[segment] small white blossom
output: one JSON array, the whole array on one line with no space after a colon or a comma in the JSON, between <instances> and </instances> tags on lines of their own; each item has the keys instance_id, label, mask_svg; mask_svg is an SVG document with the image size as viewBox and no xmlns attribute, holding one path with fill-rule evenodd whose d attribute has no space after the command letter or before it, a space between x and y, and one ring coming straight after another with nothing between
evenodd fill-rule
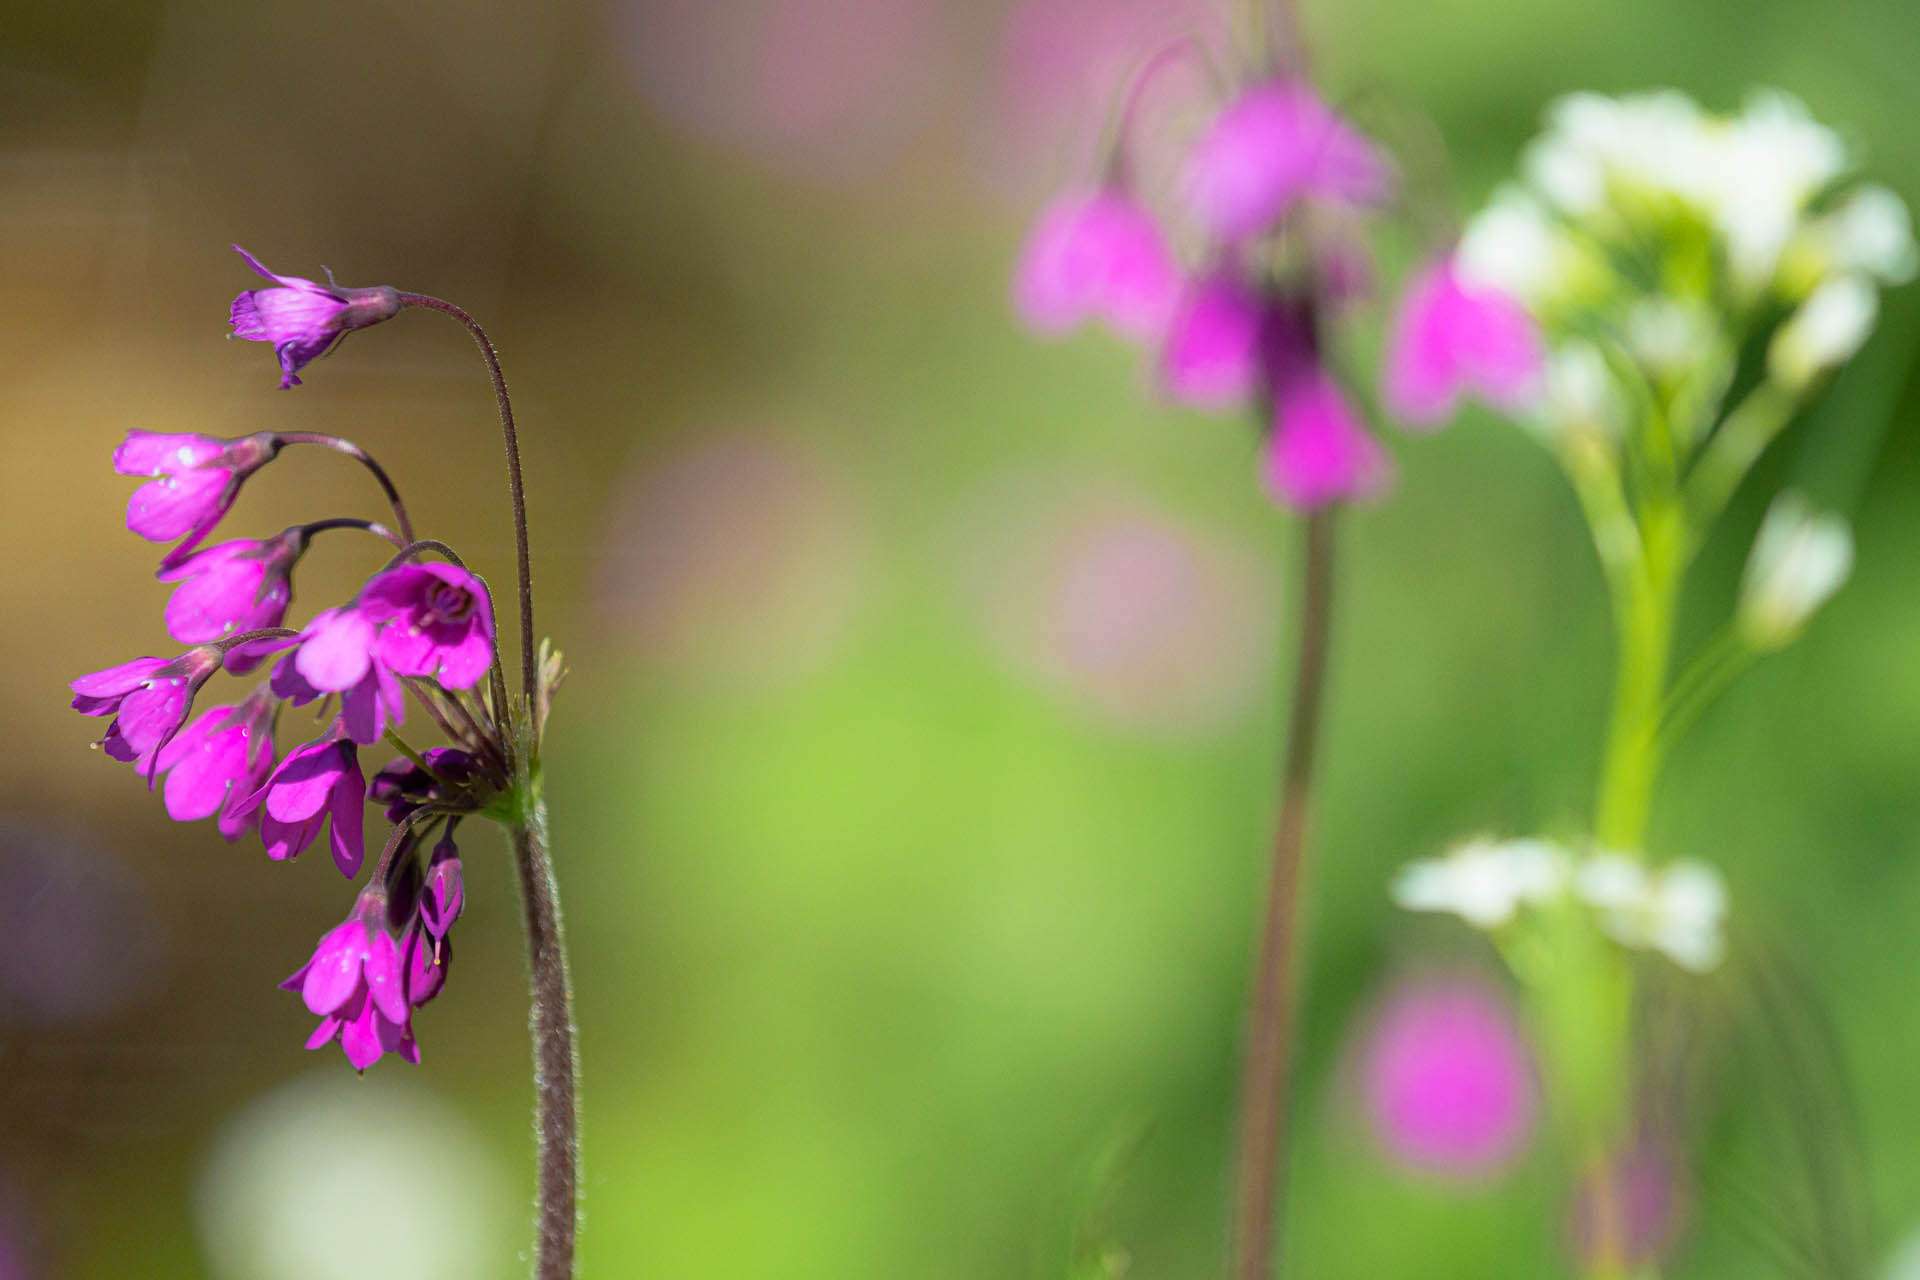
<instances>
[{"instance_id":1,"label":"small white blossom","mask_svg":"<svg viewBox=\"0 0 1920 1280\"><path fill-rule=\"evenodd\" d=\"M1461 236L1456 261L1463 276L1473 283L1498 290L1529 304L1564 292L1570 283L1579 257L1563 230L1531 196L1509 185L1495 192L1486 206L1469 221Z\"/></svg>"},{"instance_id":2,"label":"small white blossom","mask_svg":"<svg viewBox=\"0 0 1920 1280\"><path fill-rule=\"evenodd\" d=\"M1831 278L1819 286L1775 334L1768 351L1769 370L1774 378L1790 389L1801 389L1816 375L1851 358L1869 336L1878 316L1878 295L1874 287L1859 275L1849 274Z\"/></svg>"},{"instance_id":3,"label":"small white blossom","mask_svg":"<svg viewBox=\"0 0 1920 1280\"><path fill-rule=\"evenodd\" d=\"M1901 284L1913 279L1918 264L1910 212L1903 200L1885 187L1869 183L1857 189L1833 209L1807 226L1791 253L1794 271L1810 285L1833 274L1854 272L1870 276L1886 284Z\"/></svg>"},{"instance_id":4,"label":"small white blossom","mask_svg":"<svg viewBox=\"0 0 1920 1280\"><path fill-rule=\"evenodd\" d=\"M1719 874L1704 863L1682 860L1656 872L1618 853L1599 853L1584 860L1573 875L1574 894L1597 911L1603 931L1626 947L1657 950L1688 971L1705 972L1717 966L1725 952L1721 928L1727 909L1727 895Z\"/></svg>"},{"instance_id":5,"label":"small white blossom","mask_svg":"<svg viewBox=\"0 0 1920 1280\"><path fill-rule=\"evenodd\" d=\"M1742 579L1738 617L1742 634L1756 649L1776 649L1791 641L1811 617L1846 581L1853 563L1853 539L1847 523L1838 516L1815 514L1798 494L1786 493L1775 499L1763 521Z\"/></svg>"},{"instance_id":6,"label":"small white blossom","mask_svg":"<svg viewBox=\"0 0 1920 1280\"><path fill-rule=\"evenodd\" d=\"M1486 931L1509 924L1521 906L1547 903L1565 890L1569 858L1558 846L1536 839L1506 840L1475 839L1462 844L1440 858L1416 861L1403 868L1390 886L1395 903L1409 910L1449 912L1460 916L1470 924Z\"/></svg>"},{"instance_id":7,"label":"small white blossom","mask_svg":"<svg viewBox=\"0 0 1920 1280\"><path fill-rule=\"evenodd\" d=\"M1705 193L1716 226L1726 240L1729 262L1737 281L1750 290L1758 290L1772 277L1782 252L1796 228L1809 200L1844 171L1848 160L1844 142L1836 132L1812 120L1802 102L1779 90L1762 90L1750 95L1741 114L1716 129Z\"/></svg>"}]
</instances>

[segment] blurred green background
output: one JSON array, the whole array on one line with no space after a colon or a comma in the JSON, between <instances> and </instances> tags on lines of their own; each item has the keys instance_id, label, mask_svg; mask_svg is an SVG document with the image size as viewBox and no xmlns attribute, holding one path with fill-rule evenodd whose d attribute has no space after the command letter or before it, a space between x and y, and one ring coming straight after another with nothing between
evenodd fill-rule
<instances>
[{"instance_id":1,"label":"blurred green background","mask_svg":"<svg viewBox=\"0 0 1920 1280\"><path fill-rule=\"evenodd\" d=\"M538 6L12 0L0 29L0 539L0 716L0 1245L5 1276L325 1276L344 1250L363 1274L520 1275L531 1173L522 950L508 860L473 830L458 967L417 1025L426 1060L354 1077L335 1051L305 1055L306 1012L275 986L352 901L322 856L283 866L166 815L66 707L66 679L167 646L152 549L125 531L109 455L124 431L338 430L389 466L421 526L499 582L511 575L511 536L487 381L463 332L423 313L357 337L285 395L263 347L220 341L231 295L253 284L229 240L282 270L455 298L493 329L522 418L542 624L573 663L552 728L548 782L581 1023L586 1170L582 1274L607 1277L1058 1277L1105 1152L1132 1143L1101 1229L1151 1279L1217 1273L1240 1018L1271 810L1295 528L1257 495L1246 431L1157 407L1133 356L1096 335L1044 346L1020 335L1005 303L1007 271L1032 213L1081 171L1120 69L1191 19L1184 0L657 0ZM1348 519L1313 902L1290 1252L1298 1276L1542 1276L1564 1267L1565 1175L1545 1149L1491 1184L1435 1187L1389 1167L1355 1118L1341 1079L1357 1019L1397 972L1478 958L1461 930L1396 914L1383 891L1392 869L1473 829L1522 833L1579 822L1586 811L1610 669L1602 590L1576 509L1545 452L1512 427L1472 414L1434 439L1397 438L1399 490ZM1858 575L1800 644L1742 681L1674 763L1658 808L1657 851L1721 864L1742 934L1800 969L1835 1021L1867 1163L1859 1193L1875 1257L1920 1223L1913 921L1920 912L1920 655L1914 301L1896 291L1877 339L1764 464L1696 572L1688 637L1721 619L1766 493L1790 477L1857 521ZM1755 83L1784 86L1857 141L1869 172L1916 200L1915 13L1901 0L1349 3L1307 6L1316 67L1336 95L1381 89L1438 121L1471 202L1496 182L1557 92L1673 85L1724 108ZM345 460L292 454L250 484L230 529L373 511L378 496ZM1707 1199L1671 1275L1773 1275L1763 1253ZM1722 1147L1766 1154L1794 1090L1742 1079ZM321 608L376 566L340 542L302 565L298 608ZM408 1228L431 1224L441 1248L407 1255Z\"/></svg>"}]
</instances>

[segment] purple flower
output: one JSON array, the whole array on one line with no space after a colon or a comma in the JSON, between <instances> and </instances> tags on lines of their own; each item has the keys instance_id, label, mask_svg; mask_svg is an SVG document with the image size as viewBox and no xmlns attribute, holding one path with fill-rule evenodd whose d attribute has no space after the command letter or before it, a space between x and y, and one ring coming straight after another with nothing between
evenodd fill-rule
<instances>
[{"instance_id":1,"label":"purple flower","mask_svg":"<svg viewBox=\"0 0 1920 1280\"><path fill-rule=\"evenodd\" d=\"M352 684L340 690L322 689L307 678L299 665L305 645L276 664L270 680L274 693L297 706L304 706L329 692L339 692L342 700L340 720L349 739L367 746L382 739L389 725L404 722L404 689L392 672L379 662L368 661L360 677ZM279 647L302 642L299 638L275 642ZM337 610L325 613L316 620L351 611ZM329 672L325 656L315 666ZM328 635L338 634L330 619Z\"/></svg>"},{"instance_id":2,"label":"purple flower","mask_svg":"<svg viewBox=\"0 0 1920 1280\"><path fill-rule=\"evenodd\" d=\"M275 275L238 245L232 246L256 273L274 283L274 287L244 291L235 298L231 310L233 336L272 343L282 369L281 390L301 384L298 371L342 340L347 333L393 317L402 308L398 293L390 287L344 288L332 283L323 286L309 279Z\"/></svg>"},{"instance_id":3,"label":"purple flower","mask_svg":"<svg viewBox=\"0 0 1920 1280\"><path fill-rule=\"evenodd\" d=\"M283 989L300 993L308 1009L322 1020L305 1044L314 1050L338 1039L351 1066L362 1072L391 1051L416 1064L420 1057L410 1029L410 1009L400 948L388 929L389 901L385 886L371 885L359 894L351 918L322 937L308 962L278 985Z\"/></svg>"},{"instance_id":4,"label":"purple flower","mask_svg":"<svg viewBox=\"0 0 1920 1280\"><path fill-rule=\"evenodd\" d=\"M76 695L71 706L85 715L115 717L99 744L115 760L132 763L151 780L156 753L176 735L187 718L198 690L222 665L218 647L203 644L172 660L146 657L80 677L69 684Z\"/></svg>"},{"instance_id":5,"label":"purple flower","mask_svg":"<svg viewBox=\"0 0 1920 1280\"><path fill-rule=\"evenodd\" d=\"M452 747L435 747L422 754L428 769L407 758L395 759L377 771L368 786L368 800L388 805L386 812L387 821L398 823L430 800L451 800L478 772L476 762L467 752Z\"/></svg>"},{"instance_id":6,"label":"purple flower","mask_svg":"<svg viewBox=\"0 0 1920 1280\"><path fill-rule=\"evenodd\" d=\"M435 846L428 867L418 907L420 922L436 943L443 939L463 911L464 899L461 860L450 829Z\"/></svg>"},{"instance_id":7,"label":"purple flower","mask_svg":"<svg viewBox=\"0 0 1920 1280\"><path fill-rule=\"evenodd\" d=\"M238 818L263 808L260 824L263 843L273 860L293 859L311 845L330 816L330 850L343 876L354 877L362 863L365 781L357 760L357 745L337 722L331 735L296 748L282 760L265 782L232 810Z\"/></svg>"},{"instance_id":8,"label":"purple flower","mask_svg":"<svg viewBox=\"0 0 1920 1280\"><path fill-rule=\"evenodd\" d=\"M376 575L363 589L355 611L373 623L384 622L375 644L378 660L399 675L434 678L447 689L468 689L482 678L493 661L494 639L491 609L486 591L474 575L451 564L405 564ZM330 646L345 655L350 642L329 637ZM309 673L317 686L329 687ZM335 624L344 632L348 624Z\"/></svg>"},{"instance_id":9,"label":"purple flower","mask_svg":"<svg viewBox=\"0 0 1920 1280\"><path fill-rule=\"evenodd\" d=\"M1161 353L1160 368L1162 382L1175 399L1202 409L1225 410L1246 403L1260 383L1264 310L1259 300L1228 275L1209 279L1189 292L1174 320Z\"/></svg>"},{"instance_id":10,"label":"purple flower","mask_svg":"<svg viewBox=\"0 0 1920 1280\"><path fill-rule=\"evenodd\" d=\"M1263 480L1269 492L1280 502L1302 509L1314 509L1336 501L1368 496L1379 491L1391 477L1391 464L1385 452L1360 423L1336 381L1317 366L1291 378L1276 389L1274 430L1268 439L1263 464Z\"/></svg>"},{"instance_id":11,"label":"purple flower","mask_svg":"<svg viewBox=\"0 0 1920 1280\"><path fill-rule=\"evenodd\" d=\"M191 434L164 434L133 430L114 453L113 466L120 474L156 477L130 495L126 518L129 529L153 543L187 539L163 560L163 571L182 562L230 509L245 479L276 456L283 443L270 431L231 439Z\"/></svg>"},{"instance_id":12,"label":"purple flower","mask_svg":"<svg viewBox=\"0 0 1920 1280\"><path fill-rule=\"evenodd\" d=\"M1403 300L1392 333L1385 365L1384 394L1389 409L1406 423L1438 426L1452 415L1463 392L1474 392L1490 404L1512 412L1526 407L1538 390L1544 364L1542 346L1531 317L1518 302L1496 289L1467 282L1450 255L1433 262L1415 277Z\"/></svg>"},{"instance_id":13,"label":"purple flower","mask_svg":"<svg viewBox=\"0 0 1920 1280\"><path fill-rule=\"evenodd\" d=\"M194 821L219 814L219 828L230 844L257 824L257 811L235 812L242 802L263 785L272 771L275 757L273 740L274 700L263 686L237 706L217 706L204 712L179 733L158 753L155 770L168 774L163 794L169 815L177 821Z\"/></svg>"},{"instance_id":14,"label":"purple flower","mask_svg":"<svg viewBox=\"0 0 1920 1280\"><path fill-rule=\"evenodd\" d=\"M169 635L183 643L201 643L252 630L281 626L292 598L291 571L306 547L305 527L295 526L272 538L232 540L199 551L158 573L160 580L181 582L167 604L165 615Z\"/></svg>"},{"instance_id":15,"label":"purple flower","mask_svg":"<svg viewBox=\"0 0 1920 1280\"><path fill-rule=\"evenodd\" d=\"M1225 108L1189 153L1183 176L1183 194L1195 215L1211 234L1237 241L1268 229L1301 197L1317 196L1350 204L1376 204L1388 198L1394 187L1393 174L1368 140L1345 122L1304 82L1268 83L1249 90Z\"/></svg>"},{"instance_id":16,"label":"purple flower","mask_svg":"<svg viewBox=\"0 0 1920 1280\"><path fill-rule=\"evenodd\" d=\"M1110 188L1088 193L1072 193L1057 200L1042 214L1021 256L1014 278L1013 298L1018 313L1033 330L1046 335L1063 335L1090 319L1099 318L1121 337L1144 342L1157 339L1173 313L1180 287L1179 270L1152 217L1124 193Z\"/></svg>"}]
</instances>

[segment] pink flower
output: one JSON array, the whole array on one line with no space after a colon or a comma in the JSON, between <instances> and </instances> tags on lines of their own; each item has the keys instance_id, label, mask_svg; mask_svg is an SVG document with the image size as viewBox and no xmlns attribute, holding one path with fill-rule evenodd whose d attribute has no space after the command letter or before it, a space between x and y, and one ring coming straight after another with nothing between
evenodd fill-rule
<instances>
[{"instance_id":1,"label":"pink flower","mask_svg":"<svg viewBox=\"0 0 1920 1280\"><path fill-rule=\"evenodd\" d=\"M296 857L311 845L330 816L330 847L337 866L349 879L357 873L363 858L363 829L366 786L358 761L356 744L337 722L330 736L294 748L262 785L232 810L238 818L262 808L261 836L270 858L281 861Z\"/></svg>"},{"instance_id":2,"label":"pink flower","mask_svg":"<svg viewBox=\"0 0 1920 1280\"><path fill-rule=\"evenodd\" d=\"M1226 240L1240 240L1268 229L1302 197L1315 196L1348 204L1375 205L1391 196L1394 176L1368 140L1338 116L1303 81L1257 85L1229 104L1192 148L1182 178L1183 195L1195 215L1209 232Z\"/></svg>"},{"instance_id":3,"label":"pink flower","mask_svg":"<svg viewBox=\"0 0 1920 1280\"><path fill-rule=\"evenodd\" d=\"M1396 1161L1414 1170L1453 1179L1474 1179L1499 1171L1519 1155L1532 1134L1535 1116L1535 1088L1529 1055L1509 1010L1494 992L1476 980L1462 977L1425 978L1403 985L1389 997L1376 1016L1362 1049L1360 1083L1365 1110L1376 1136Z\"/></svg>"},{"instance_id":4,"label":"pink flower","mask_svg":"<svg viewBox=\"0 0 1920 1280\"><path fill-rule=\"evenodd\" d=\"M463 911L464 899L462 868L458 850L450 829L435 846L429 864L418 910L422 925L436 942L442 940Z\"/></svg>"},{"instance_id":5,"label":"pink flower","mask_svg":"<svg viewBox=\"0 0 1920 1280\"><path fill-rule=\"evenodd\" d=\"M437 564L404 564L374 576L363 589L356 609L359 615L381 626L376 645L378 661L399 675L432 678L448 689L469 689L483 677L494 659L493 619L488 594L476 576L454 565Z\"/></svg>"},{"instance_id":6,"label":"pink flower","mask_svg":"<svg viewBox=\"0 0 1920 1280\"><path fill-rule=\"evenodd\" d=\"M115 716L99 745L115 760L135 763L137 770L152 779L156 753L175 737L186 720L198 691L222 665L219 648L207 644L190 650L172 661L147 656L72 680L73 708L88 716Z\"/></svg>"},{"instance_id":7,"label":"pink flower","mask_svg":"<svg viewBox=\"0 0 1920 1280\"><path fill-rule=\"evenodd\" d=\"M1302 509L1315 509L1336 501L1367 497L1380 491L1391 477L1391 460L1361 424L1335 380L1316 366L1293 376L1275 388L1275 425L1266 443L1261 476L1269 493L1282 503Z\"/></svg>"},{"instance_id":8,"label":"pink flower","mask_svg":"<svg viewBox=\"0 0 1920 1280\"><path fill-rule=\"evenodd\" d=\"M274 287L244 291L234 299L229 313L235 337L272 343L282 369L281 390L302 384L297 371L329 350L351 332L390 318L402 308L398 293L390 287L346 288L331 283L325 286L304 278L275 275L237 244L231 246L257 274L274 283Z\"/></svg>"},{"instance_id":9,"label":"pink flower","mask_svg":"<svg viewBox=\"0 0 1920 1280\"><path fill-rule=\"evenodd\" d=\"M1151 216L1125 194L1110 188L1060 197L1042 214L1021 256L1014 278L1013 296L1017 311L1031 328L1044 335L1063 335L1090 319L1100 319L1121 337L1143 342L1157 339L1176 305L1180 284L1178 268Z\"/></svg>"},{"instance_id":10,"label":"pink flower","mask_svg":"<svg viewBox=\"0 0 1920 1280\"><path fill-rule=\"evenodd\" d=\"M218 828L230 843L257 824L256 811L236 812L241 803L263 785L272 771L275 757L273 738L274 702L263 686L237 706L216 706L198 716L158 753L155 770L168 774L163 794L169 815L177 821L194 821L219 814Z\"/></svg>"},{"instance_id":11,"label":"pink flower","mask_svg":"<svg viewBox=\"0 0 1920 1280\"><path fill-rule=\"evenodd\" d=\"M307 545L304 528L297 525L270 539L239 539L211 546L160 570L159 580L181 582L164 610L169 635L183 643L202 643L253 630L281 626L291 601L291 571Z\"/></svg>"},{"instance_id":12,"label":"pink flower","mask_svg":"<svg viewBox=\"0 0 1920 1280\"><path fill-rule=\"evenodd\" d=\"M163 560L163 571L182 563L232 506L244 481L278 454L282 442L270 431L232 439L190 434L163 434L132 430L115 452L113 462L117 473L156 477L129 496L126 521L129 529L154 543L187 539Z\"/></svg>"},{"instance_id":13,"label":"pink flower","mask_svg":"<svg viewBox=\"0 0 1920 1280\"><path fill-rule=\"evenodd\" d=\"M1161 379L1168 392L1179 401L1202 409L1225 411L1247 403L1260 384L1265 310L1259 300L1229 275L1207 279L1187 292L1171 325L1160 358Z\"/></svg>"},{"instance_id":14,"label":"pink flower","mask_svg":"<svg viewBox=\"0 0 1920 1280\"><path fill-rule=\"evenodd\" d=\"M1499 290L1465 281L1450 255L1432 262L1415 277L1402 302L1389 343L1383 389L1388 408L1408 424L1439 425L1452 416L1463 393L1474 392L1489 404L1511 412L1525 408L1538 390L1544 364L1542 345L1531 318L1520 304Z\"/></svg>"},{"instance_id":15,"label":"pink flower","mask_svg":"<svg viewBox=\"0 0 1920 1280\"><path fill-rule=\"evenodd\" d=\"M390 1051L417 1065L420 1056L410 1028L410 1006L400 948L388 927L388 893L383 885L373 885L361 891L350 919L323 936L307 963L278 985L283 989L299 993L308 1009L322 1020L305 1044L315 1050L338 1039L351 1066L363 1072Z\"/></svg>"}]
</instances>

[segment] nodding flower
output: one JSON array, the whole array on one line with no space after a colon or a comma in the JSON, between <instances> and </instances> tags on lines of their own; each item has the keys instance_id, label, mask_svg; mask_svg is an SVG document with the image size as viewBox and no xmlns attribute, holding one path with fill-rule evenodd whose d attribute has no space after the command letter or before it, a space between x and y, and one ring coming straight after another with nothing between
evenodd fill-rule
<instances>
[{"instance_id":1,"label":"nodding flower","mask_svg":"<svg viewBox=\"0 0 1920 1280\"><path fill-rule=\"evenodd\" d=\"M270 431L229 439L193 434L170 434L131 430L113 455L113 466L120 474L154 477L130 495L125 522L130 530L154 543L186 539L163 560L163 572L175 569L184 562L231 508L245 480L279 454L283 441Z\"/></svg>"},{"instance_id":2,"label":"nodding flower","mask_svg":"<svg viewBox=\"0 0 1920 1280\"><path fill-rule=\"evenodd\" d=\"M339 343L348 333L394 317L403 306L397 291L387 286L344 288L330 281L325 286L307 278L277 275L238 245L231 246L257 274L273 283L273 287L244 291L233 300L230 315L234 337L272 343L282 371L281 390L302 384L297 372Z\"/></svg>"}]
</instances>

